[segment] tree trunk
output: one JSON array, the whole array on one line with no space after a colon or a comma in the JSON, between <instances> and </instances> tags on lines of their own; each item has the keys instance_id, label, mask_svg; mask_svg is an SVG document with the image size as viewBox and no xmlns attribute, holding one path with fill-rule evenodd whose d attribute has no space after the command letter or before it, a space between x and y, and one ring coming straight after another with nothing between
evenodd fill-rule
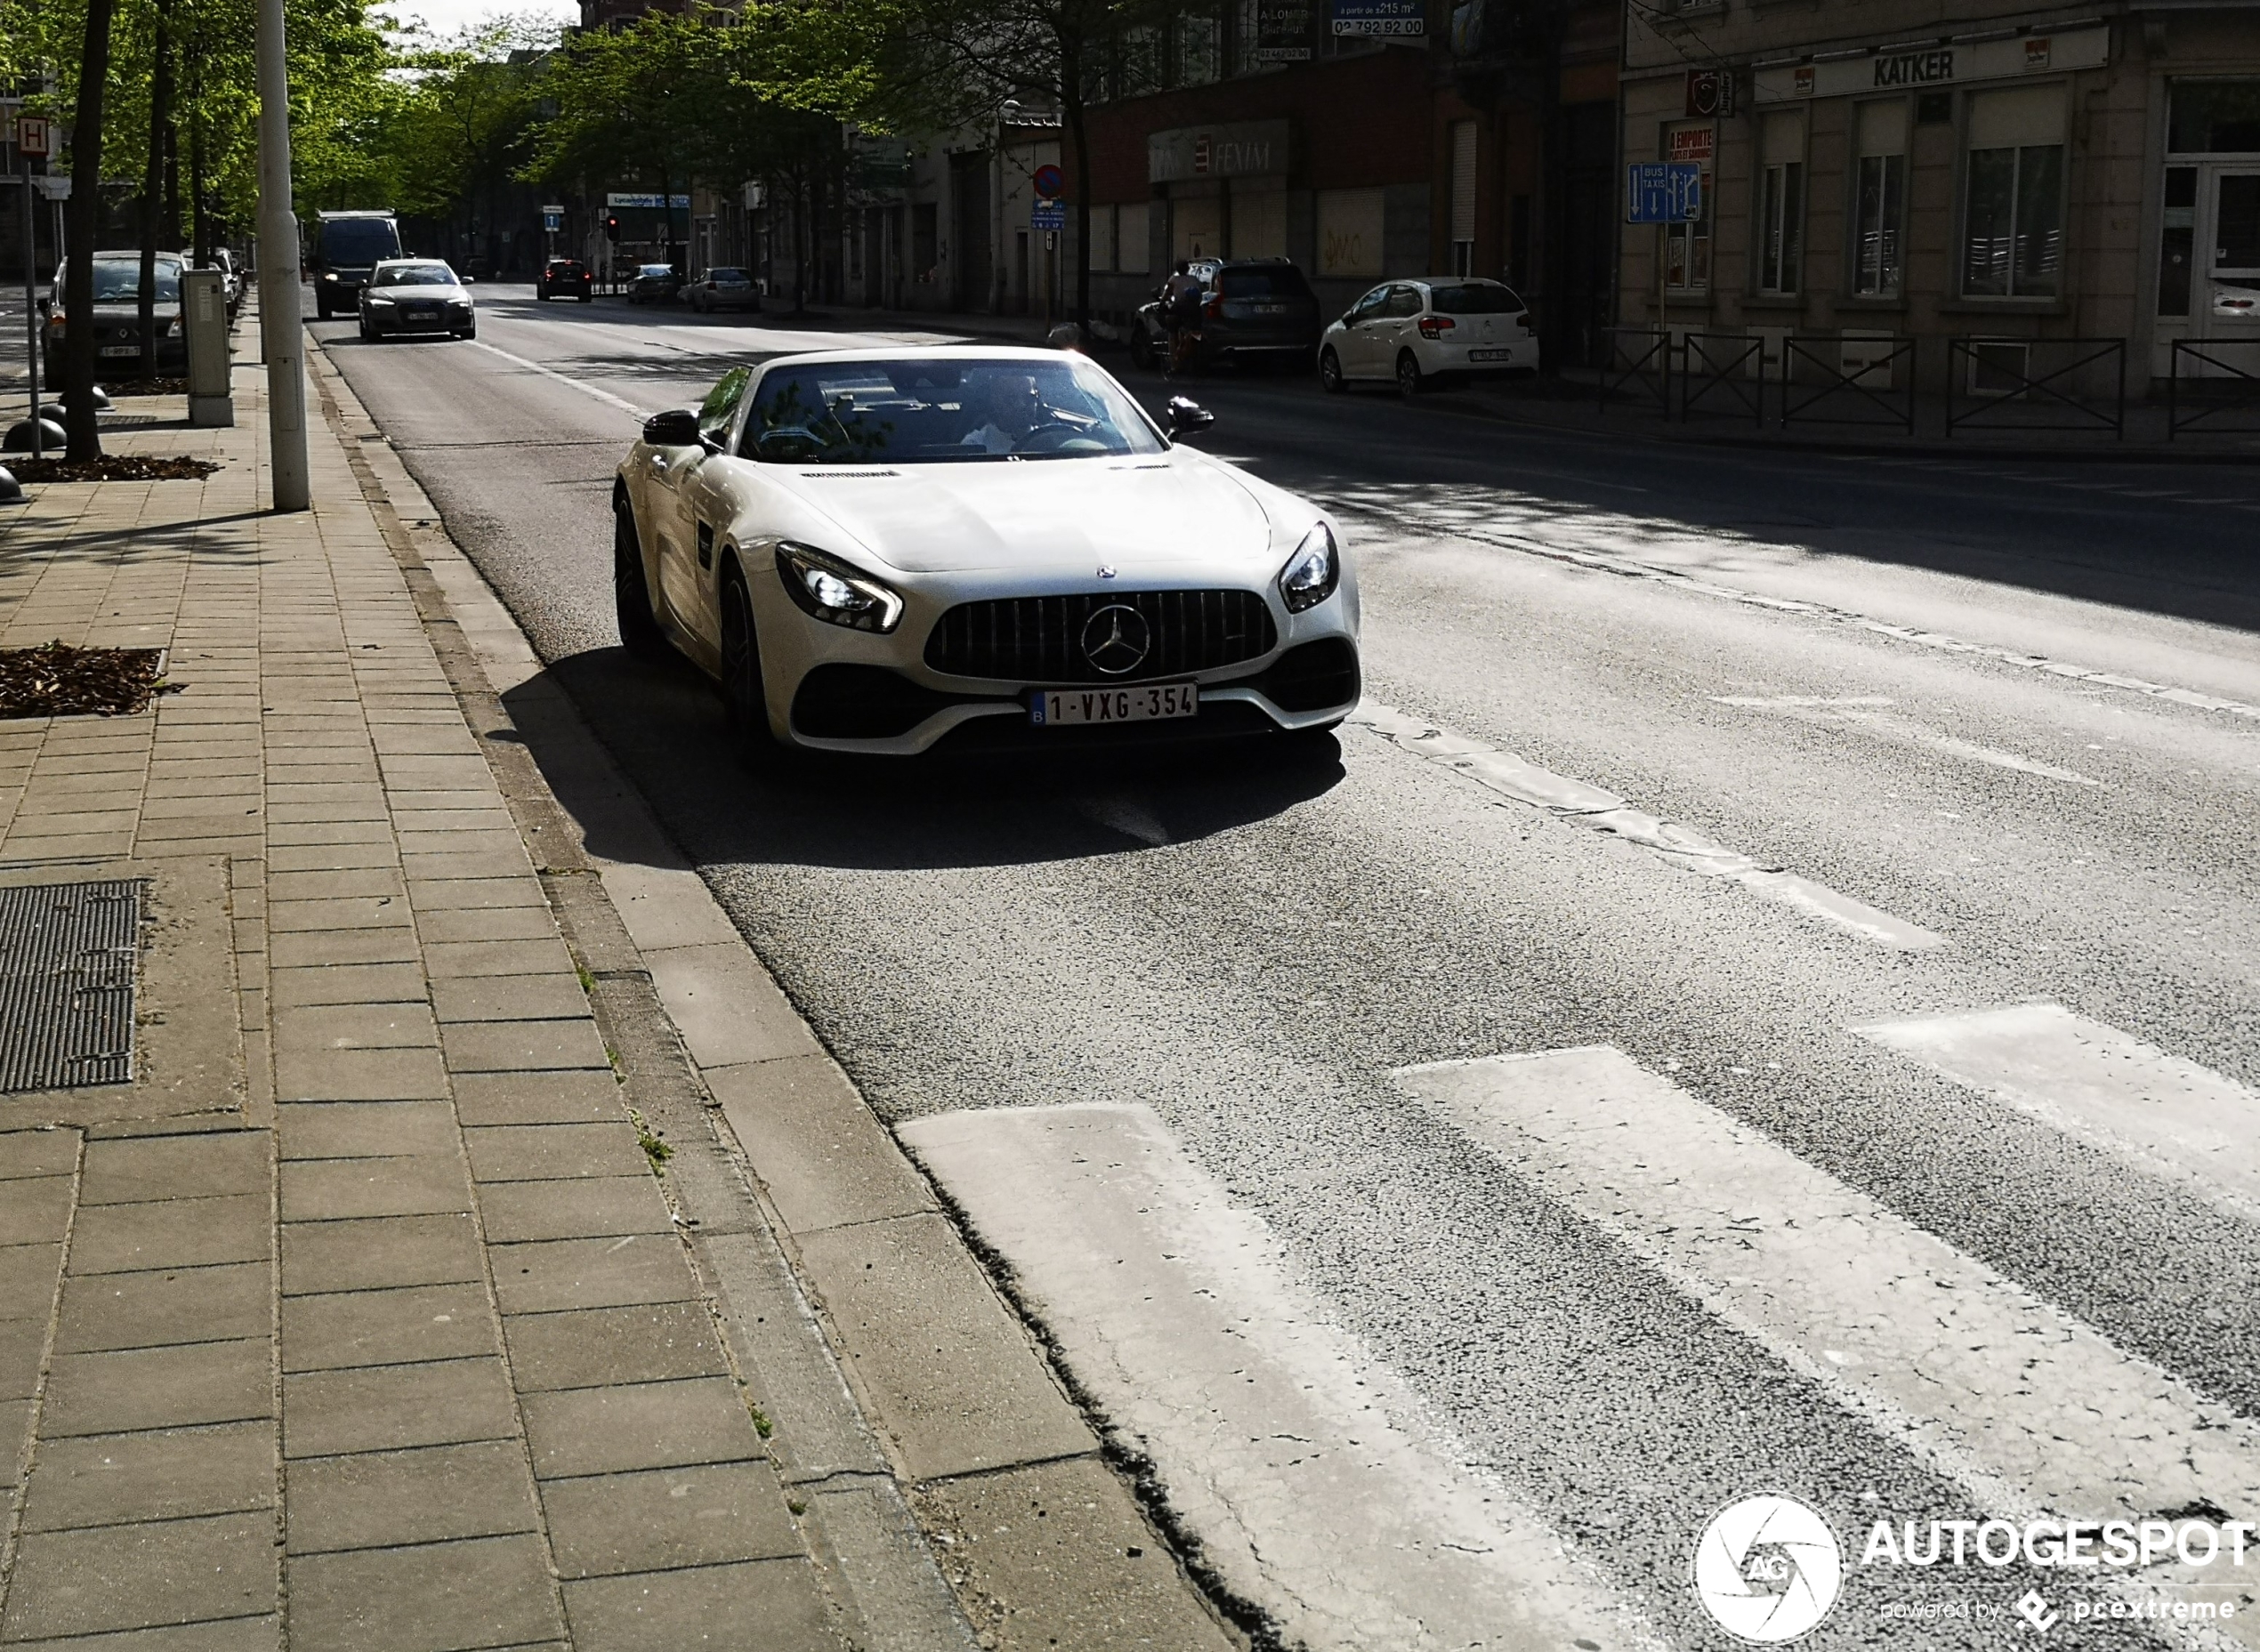
<instances>
[{"instance_id":1,"label":"tree trunk","mask_svg":"<svg viewBox=\"0 0 2260 1652\"><path fill-rule=\"evenodd\" d=\"M156 257L159 238L165 177L165 132L171 120L172 68L166 0L155 0L155 37L146 165L141 203L141 252L138 292L141 377L154 377L157 372Z\"/></svg>"},{"instance_id":2,"label":"tree trunk","mask_svg":"<svg viewBox=\"0 0 2260 1652\"><path fill-rule=\"evenodd\" d=\"M211 227L206 207L205 179L205 134L201 107L202 68L200 50L192 48L189 59L190 153L190 207L193 257L198 267L207 267L212 260Z\"/></svg>"},{"instance_id":3,"label":"tree trunk","mask_svg":"<svg viewBox=\"0 0 2260 1652\"><path fill-rule=\"evenodd\" d=\"M93 256L99 222L104 93L109 64L113 0L88 0L77 96L74 112L72 189L68 217L68 269L63 298L67 324L62 366L69 461L88 463L102 456L93 394L97 358L93 323Z\"/></svg>"},{"instance_id":4,"label":"tree trunk","mask_svg":"<svg viewBox=\"0 0 2260 1652\"><path fill-rule=\"evenodd\" d=\"M1076 234L1075 272L1076 285L1074 318L1087 351L1092 345L1090 303L1091 270L1089 230L1092 191L1092 169L1084 104L1079 93L1071 92L1062 96L1062 107L1075 155ZM1063 86L1073 86L1078 83L1063 76ZM1118 250L1116 268L1121 268Z\"/></svg>"}]
</instances>

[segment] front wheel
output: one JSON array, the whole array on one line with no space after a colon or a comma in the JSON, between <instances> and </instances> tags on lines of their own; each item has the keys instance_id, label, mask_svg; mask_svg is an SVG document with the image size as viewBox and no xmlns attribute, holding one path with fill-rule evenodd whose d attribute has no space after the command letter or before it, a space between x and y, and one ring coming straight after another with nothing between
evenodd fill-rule
<instances>
[{"instance_id":1,"label":"front wheel","mask_svg":"<svg viewBox=\"0 0 2260 1652\"><path fill-rule=\"evenodd\" d=\"M615 504L614 581L617 626L624 649L634 658L653 659L664 657L669 648L653 608L632 508L624 497Z\"/></svg>"},{"instance_id":2,"label":"front wheel","mask_svg":"<svg viewBox=\"0 0 2260 1652\"><path fill-rule=\"evenodd\" d=\"M1322 349L1319 362L1319 375L1322 389L1329 394L1342 393L1346 385L1337 354L1332 348Z\"/></svg>"},{"instance_id":3,"label":"front wheel","mask_svg":"<svg viewBox=\"0 0 2260 1652\"><path fill-rule=\"evenodd\" d=\"M1400 398L1409 400L1419 395L1425 387L1425 379L1417 359L1409 350L1400 353L1396 368L1396 382Z\"/></svg>"},{"instance_id":4,"label":"front wheel","mask_svg":"<svg viewBox=\"0 0 2260 1652\"><path fill-rule=\"evenodd\" d=\"M722 665L721 686L730 743L743 766L756 772L774 765L780 753L770 725L750 596L741 576L733 568L725 577L721 592Z\"/></svg>"}]
</instances>

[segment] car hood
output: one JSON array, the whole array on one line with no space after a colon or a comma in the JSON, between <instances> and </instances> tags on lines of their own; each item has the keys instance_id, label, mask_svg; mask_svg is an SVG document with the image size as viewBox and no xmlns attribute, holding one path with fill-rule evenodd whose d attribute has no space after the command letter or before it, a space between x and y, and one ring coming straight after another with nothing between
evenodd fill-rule
<instances>
[{"instance_id":1,"label":"car hood","mask_svg":"<svg viewBox=\"0 0 2260 1652\"><path fill-rule=\"evenodd\" d=\"M467 301L470 297L467 290L458 286L418 285L415 286L370 286L365 289L370 299L391 299L401 302Z\"/></svg>"},{"instance_id":2,"label":"car hood","mask_svg":"<svg viewBox=\"0 0 2260 1652\"><path fill-rule=\"evenodd\" d=\"M788 471L761 466L780 486L836 523L875 556L906 573L935 573L1007 568L1079 573L1084 577L1103 564L1125 577L1181 577L1192 567L1268 571L1271 544L1270 519L1252 493L1224 468L1182 449L1135 458L908 463L882 471L818 467Z\"/></svg>"}]
</instances>

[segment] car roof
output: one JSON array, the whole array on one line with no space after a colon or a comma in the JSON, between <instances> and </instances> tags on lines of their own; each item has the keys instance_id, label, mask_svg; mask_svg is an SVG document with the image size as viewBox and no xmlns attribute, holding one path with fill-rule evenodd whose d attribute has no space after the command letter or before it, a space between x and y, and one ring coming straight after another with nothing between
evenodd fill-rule
<instances>
[{"instance_id":1,"label":"car roof","mask_svg":"<svg viewBox=\"0 0 2260 1652\"><path fill-rule=\"evenodd\" d=\"M138 249L97 249L91 255L93 261L111 261L130 260L137 262L141 255ZM154 255L158 262L184 262L184 254L175 252L159 250Z\"/></svg>"},{"instance_id":2,"label":"car roof","mask_svg":"<svg viewBox=\"0 0 2260 1652\"><path fill-rule=\"evenodd\" d=\"M1438 276L1400 278L1405 283L1427 286L1484 285L1504 287L1507 285L1497 278L1476 276Z\"/></svg>"},{"instance_id":3,"label":"car roof","mask_svg":"<svg viewBox=\"0 0 2260 1652\"><path fill-rule=\"evenodd\" d=\"M1037 346L984 345L962 345L924 347L904 345L803 352L776 357L759 365L763 371L783 366L810 366L874 361L946 359L950 360L1045 361L1057 362L1069 358L1071 353Z\"/></svg>"}]
</instances>

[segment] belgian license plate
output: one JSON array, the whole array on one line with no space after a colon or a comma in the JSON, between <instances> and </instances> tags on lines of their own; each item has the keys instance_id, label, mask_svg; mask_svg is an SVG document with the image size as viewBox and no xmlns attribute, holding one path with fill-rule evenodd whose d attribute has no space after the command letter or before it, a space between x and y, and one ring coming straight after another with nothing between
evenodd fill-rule
<instances>
[{"instance_id":1,"label":"belgian license plate","mask_svg":"<svg viewBox=\"0 0 2260 1652\"><path fill-rule=\"evenodd\" d=\"M138 356L141 352L141 347L135 344L101 346L100 354L104 357L126 357Z\"/></svg>"},{"instance_id":2,"label":"belgian license plate","mask_svg":"<svg viewBox=\"0 0 2260 1652\"><path fill-rule=\"evenodd\" d=\"M1196 717L1198 711L1198 686L1191 682L1179 682L1128 687L1038 690L1030 697L1030 720L1038 726L1068 726L1109 723L1124 723Z\"/></svg>"},{"instance_id":3,"label":"belgian license plate","mask_svg":"<svg viewBox=\"0 0 2260 1652\"><path fill-rule=\"evenodd\" d=\"M1475 362L1494 362L1512 359L1512 351L1500 349L1475 349L1469 351L1469 360Z\"/></svg>"}]
</instances>

